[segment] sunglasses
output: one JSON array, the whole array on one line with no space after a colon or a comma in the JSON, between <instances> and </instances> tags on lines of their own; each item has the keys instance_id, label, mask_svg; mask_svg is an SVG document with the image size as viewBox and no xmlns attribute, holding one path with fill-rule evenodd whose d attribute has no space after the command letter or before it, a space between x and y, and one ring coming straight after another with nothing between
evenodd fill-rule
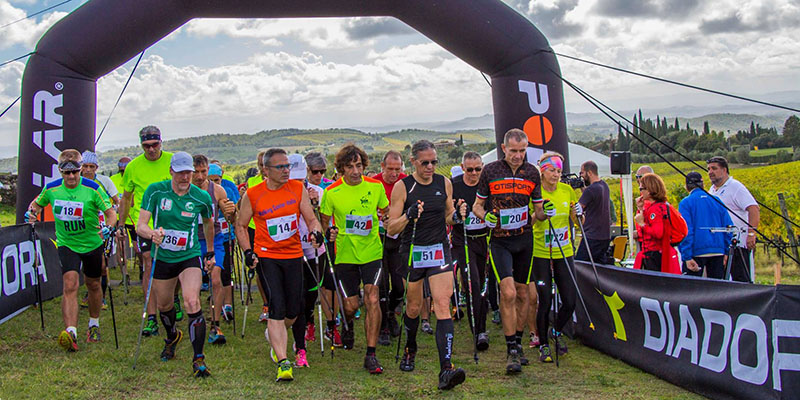
<instances>
[{"instance_id":1,"label":"sunglasses","mask_svg":"<svg viewBox=\"0 0 800 400\"><path fill-rule=\"evenodd\" d=\"M439 161L438 159L433 159L435 160L427 161L429 160L424 161L420 161L420 164L424 167L428 167L426 166L431 165L435 166L438 165Z\"/></svg>"},{"instance_id":2,"label":"sunglasses","mask_svg":"<svg viewBox=\"0 0 800 400\"><path fill-rule=\"evenodd\" d=\"M69 175L77 174L81 171L79 170L68 170L66 171L64 170L59 171L64 175L70 176Z\"/></svg>"},{"instance_id":3,"label":"sunglasses","mask_svg":"<svg viewBox=\"0 0 800 400\"><path fill-rule=\"evenodd\" d=\"M153 149L161 145L161 143L160 141L153 144L142 143L141 145L143 149Z\"/></svg>"},{"instance_id":4,"label":"sunglasses","mask_svg":"<svg viewBox=\"0 0 800 400\"><path fill-rule=\"evenodd\" d=\"M647 189L643 187L640 187L639 189L640 193L642 191L647 191Z\"/></svg>"},{"instance_id":5,"label":"sunglasses","mask_svg":"<svg viewBox=\"0 0 800 400\"><path fill-rule=\"evenodd\" d=\"M324 174L326 171L326 169L315 169L310 171L312 175L320 174Z\"/></svg>"},{"instance_id":6,"label":"sunglasses","mask_svg":"<svg viewBox=\"0 0 800 400\"><path fill-rule=\"evenodd\" d=\"M635 175L635 176L637 180L642 178L643 175L638 175L639 174Z\"/></svg>"},{"instance_id":7,"label":"sunglasses","mask_svg":"<svg viewBox=\"0 0 800 400\"><path fill-rule=\"evenodd\" d=\"M476 167L474 168L466 168L465 167L464 172L470 173L475 172L480 172L482 171L482 167Z\"/></svg>"},{"instance_id":8,"label":"sunglasses","mask_svg":"<svg viewBox=\"0 0 800 400\"><path fill-rule=\"evenodd\" d=\"M281 170L290 170L292 165L290 164L279 164L281 165L269 166L267 167L272 168L273 168Z\"/></svg>"}]
</instances>

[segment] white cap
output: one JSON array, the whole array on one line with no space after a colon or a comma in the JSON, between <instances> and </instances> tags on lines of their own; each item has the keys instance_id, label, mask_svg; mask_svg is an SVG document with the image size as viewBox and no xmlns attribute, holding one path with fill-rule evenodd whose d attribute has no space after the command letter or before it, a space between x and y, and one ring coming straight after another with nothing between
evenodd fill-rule
<instances>
[{"instance_id":1,"label":"white cap","mask_svg":"<svg viewBox=\"0 0 800 400\"><path fill-rule=\"evenodd\" d=\"M172 155L171 161L171 169L175 172L194 171L193 159L192 156L185 152L177 152Z\"/></svg>"},{"instance_id":2,"label":"white cap","mask_svg":"<svg viewBox=\"0 0 800 400\"><path fill-rule=\"evenodd\" d=\"M451 168L451 179L461 175L463 175L463 171L461 167L462 166L456 165Z\"/></svg>"},{"instance_id":3,"label":"white cap","mask_svg":"<svg viewBox=\"0 0 800 400\"><path fill-rule=\"evenodd\" d=\"M290 174L290 179L299 180L306 179L307 175L307 169L306 162L303 156L295 153L296 154L290 154L288 158L291 165Z\"/></svg>"}]
</instances>

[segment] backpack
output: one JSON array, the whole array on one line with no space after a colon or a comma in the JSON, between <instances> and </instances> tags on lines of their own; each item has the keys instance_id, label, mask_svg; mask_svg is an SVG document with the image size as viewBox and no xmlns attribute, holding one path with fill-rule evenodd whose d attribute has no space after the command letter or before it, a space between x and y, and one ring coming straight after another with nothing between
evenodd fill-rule
<instances>
[{"instance_id":1,"label":"backpack","mask_svg":"<svg viewBox=\"0 0 800 400\"><path fill-rule=\"evenodd\" d=\"M670 203L665 203L666 207L666 213L665 211L666 219L670 222L665 225L665 237L669 237L670 246L678 246L683 239L688 235L688 227L685 220L678 211Z\"/></svg>"}]
</instances>

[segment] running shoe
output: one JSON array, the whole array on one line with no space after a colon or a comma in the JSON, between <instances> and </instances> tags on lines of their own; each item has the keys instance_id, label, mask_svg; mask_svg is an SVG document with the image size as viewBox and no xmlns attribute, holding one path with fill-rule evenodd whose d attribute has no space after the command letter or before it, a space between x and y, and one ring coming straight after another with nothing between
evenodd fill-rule
<instances>
[{"instance_id":1,"label":"running shoe","mask_svg":"<svg viewBox=\"0 0 800 400\"><path fill-rule=\"evenodd\" d=\"M416 352L410 352L408 348L406 347L403 355L399 365L401 371L410 372L415 369L415 358Z\"/></svg>"},{"instance_id":2,"label":"running shoe","mask_svg":"<svg viewBox=\"0 0 800 400\"><path fill-rule=\"evenodd\" d=\"M262 312L259 317L259 322L267 322L269 317L269 308L267 305L263 305L262 308Z\"/></svg>"},{"instance_id":3,"label":"running shoe","mask_svg":"<svg viewBox=\"0 0 800 400\"><path fill-rule=\"evenodd\" d=\"M525 355L524 354L523 349L521 345L517 345L517 347L520 363L523 367L529 365L529 361Z\"/></svg>"},{"instance_id":4,"label":"running shoe","mask_svg":"<svg viewBox=\"0 0 800 400\"><path fill-rule=\"evenodd\" d=\"M506 374L514 374L522 372L522 366L521 368L520 357L517 348L513 348L508 352L507 357Z\"/></svg>"},{"instance_id":5,"label":"running shoe","mask_svg":"<svg viewBox=\"0 0 800 400\"><path fill-rule=\"evenodd\" d=\"M466 375L464 370L460 368L456 368L453 364L448 368L441 370L439 374L439 380L438 389L443 390L449 390L460 384L464 382Z\"/></svg>"},{"instance_id":6,"label":"running shoe","mask_svg":"<svg viewBox=\"0 0 800 400\"><path fill-rule=\"evenodd\" d=\"M176 322L178 321L182 321L184 318L184 313L181 306L181 302L179 301L175 301L174 304L174 308L176 312Z\"/></svg>"},{"instance_id":7,"label":"running shoe","mask_svg":"<svg viewBox=\"0 0 800 400\"><path fill-rule=\"evenodd\" d=\"M499 325L501 322L501 314L499 310L495 310L492 314L492 323L497 324Z\"/></svg>"},{"instance_id":8,"label":"running shoe","mask_svg":"<svg viewBox=\"0 0 800 400\"><path fill-rule=\"evenodd\" d=\"M153 336L157 336L158 334L158 325L155 319L148 318L145 325L144 329L142 331L142 335L146 337Z\"/></svg>"},{"instance_id":9,"label":"running shoe","mask_svg":"<svg viewBox=\"0 0 800 400\"><path fill-rule=\"evenodd\" d=\"M361 315L361 310L359 309L361 308L357 309L354 317L356 320L360 319Z\"/></svg>"},{"instance_id":10,"label":"running shoe","mask_svg":"<svg viewBox=\"0 0 800 400\"><path fill-rule=\"evenodd\" d=\"M370 374L380 374L383 372L383 368L377 359L376 355L372 354L373 355L366 355L364 361L364 365L365 369L367 369Z\"/></svg>"},{"instance_id":11,"label":"running shoe","mask_svg":"<svg viewBox=\"0 0 800 400\"><path fill-rule=\"evenodd\" d=\"M313 342L316 340L315 331L315 324L313 323L307 323L306 332L304 337L306 342Z\"/></svg>"},{"instance_id":12,"label":"running shoe","mask_svg":"<svg viewBox=\"0 0 800 400\"><path fill-rule=\"evenodd\" d=\"M568 352L566 340L559 332L559 339L556 343L556 347L559 355L562 356L567 354Z\"/></svg>"},{"instance_id":13,"label":"running shoe","mask_svg":"<svg viewBox=\"0 0 800 400\"><path fill-rule=\"evenodd\" d=\"M307 360L306 355L306 350L302 349L296 352L295 366L300 367L305 367L309 368L310 367Z\"/></svg>"},{"instance_id":14,"label":"running shoe","mask_svg":"<svg viewBox=\"0 0 800 400\"><path fill-rule=\"evenodd\" d=\"M84 296L79 303L80 307L83 308L88 308L89 305L88 300L88 294Z\"/></svg>"},{"instance_id":15,"label":"running shoe","mask_svg":"<svg viewBox=\"0 0 800 400\"><path fill-rule=\"evenodd\" d=\"M282 362L278 364L276 381L293 381L293 374L292 367L291 363L287 360L283 360Z\"/></svg>"},{"instance_id":16,"label":"running shoe","mask_svg":"<svg viewBox=\"0 0 800 400\"><path fill-rule=\"evenodd\" d=\"M205 378L210 376L211 374L204 361L204 356L197 356L193 361L193 371L194 377L199 378Z\"/></svg>"},{"instance_id":17,"label":"running shoe","mask_svg":"<svg viewBox=\"0 0 800 400\"><path fill-rule=\"evenodd\" d=\"M541 343L539 337L533 332L530 333L530 338L529 347L531 348L535 348L541 345Z\"/></svg>"},{"instance_id":18,"label":"running shoe","mask_svg":"<svg viewBox=\"0 0 800 400\"><path fill-rule=\"evenodd\" d=\"M183 334L181 330L177 328L177 333L176 337L172 340L168 339L169 338L165 339L165 345L163 350L161 354L161 360L166 362L167 361L174 358L177 346L182 339Z\"/></svg>"},{"instance_id":19,"label":"running shoe","mask_svg":"<svg viewBox=\"0 0 800 400\"><path fill-rule=\"evenodd\" d=\"M432 335L434 332L429 321L427 320L422 320L421 329L423 332L427 334Z\"/></svg>"},{"instance_id":20,"label":"running shoe","mask_svg":"<svg viewBox=\"0 0 800 400\"><path fill-rule=\"evenodd\" d=\"M488 333L484 332L480 332L482 333L479 333L477 339L476 346L479 351L484 351L488 349L489 347L489 338Z\"/></svg>"},{"instance_id":21,"label":"running shoe","mask_svg":"<svg viewBox=\"0 0 800 400\"><path fill-rule=\"evenodd\" d=\"M221 316L224 321L228 322L232 322L234 318L233 313L233 309L232 305L228 304L226 304L221 311Z\"/></svg>"},{"instance_id":22,"label":"running shoe","mask_svg":"<svg viewBox=\"0 0 800 400\"><path fill-rule=\"evenodd\" d=\"M350 350L353 348L354 344L354 331L352 327L350 329L346 330L345 331L343 335L341 341L342 339L343 348L346 350Z\"/></svg>"},{"instance_id":23,"label":"running shoe","mask_svg":"<svg viewBox=\"0 0 800 400\"><path fill-rule=\"evenodd\" d=\"M389 313L391 314L388 317L388 326L390 333L392 337L398 337L400 334L400 326L397 321L393 313Z\"/></svg>"},{"instance_id":24,"label":"running shoe","mask_svg":"<svg viewBox=\"0 0 800 400\"><path fill-rule=\"evenodd\" d=\"M108 308L108 306L105 299L102 300L101 309L103 310L107 310Z\"/></svg>"},{"instance_id":25,"label":"running shoe","mask_svg":"<svg viewBox=\"0 0 800 400\"><path fill-rule=\"evenodd\" d=\"M554 361L553 360L550 348L548 344L544 344L539 346L539 350L540 354L539 358L540 362L547 363L551 363Z\"/></svg>"},{"instance_id":26,"label":"running shoe","mask_svg":"<svg viewBox=\"0 0 800 400\"><path fill-rule=\"evenodd\" d=\"M60 334L58 338L58 343L61 347L67 351L72 352L76 352L78 349L77 343L77 339L75 335L65 330L63 330Z\"/></svg>"},{"instance_id":27,"label":"running shoe","mask_svg":"<svg viewBox=\"0 0 800 400\"><path fill-rule=\"evenodd\" d=\"M208 337L208 344L222 345L226 343L226 339L221 329L217 326L213 326L210 333Z\"/></svg>"},{"instance_id":28,"label":"running shoe","mask_svg":"<svg viewBox=\"0 0 800 400\"><path fill-rule=\"evenodd\" d=\"M326 329L326 330L325 334L328 339L333 341L334 348L335 347L342 347L342 340L339 331L335 328L331 329Z\"/></svg>"},{"instance_id":29,"label":"running shoe","mask_svg":"<svg viewBox=\"0 0 800 400\"><path fill-rule=\"evenodd\" d=\"M383 346L387 346L391 344L389 328L385 328L380 331L380 332L378 340L378 344Z\"/></svg>"},{"instance_id":30,"label":"running shoe","mask_svg":"<svg viewBox=\"0 0 800 400\"><path fill-rule=\"evenodd\" d=\"M99 327L97 326L90 326L87 332L87 337L86 342L89 343L96 343L100 342L100 338Z\"/></svg>"}]
</instances>

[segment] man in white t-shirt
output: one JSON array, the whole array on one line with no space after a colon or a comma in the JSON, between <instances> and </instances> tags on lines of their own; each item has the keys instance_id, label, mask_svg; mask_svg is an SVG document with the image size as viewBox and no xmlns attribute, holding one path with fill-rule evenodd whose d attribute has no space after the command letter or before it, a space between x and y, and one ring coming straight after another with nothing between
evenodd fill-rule
<instances>
[{"instance_id":1,"label":"man in white t-shirt","mask_svg":"<svg viewBox=\"0 0 800 400\"><path fill-rule=\"evenodd\" d=\"M748 282L752 283L753 279L751 256L751 250L755 248L756 242L756 235L755 231L758 227L760 219L760 213L758 204L747 188L740 182L730 176L727 159L720 156L715 156L707 161L707 171L712 184L709 193L719 197L728 209L734 225L739 229L737 249L730 256L734 257L731 269L731 276L734 281Z\"/></svg>"}]
</instances>

